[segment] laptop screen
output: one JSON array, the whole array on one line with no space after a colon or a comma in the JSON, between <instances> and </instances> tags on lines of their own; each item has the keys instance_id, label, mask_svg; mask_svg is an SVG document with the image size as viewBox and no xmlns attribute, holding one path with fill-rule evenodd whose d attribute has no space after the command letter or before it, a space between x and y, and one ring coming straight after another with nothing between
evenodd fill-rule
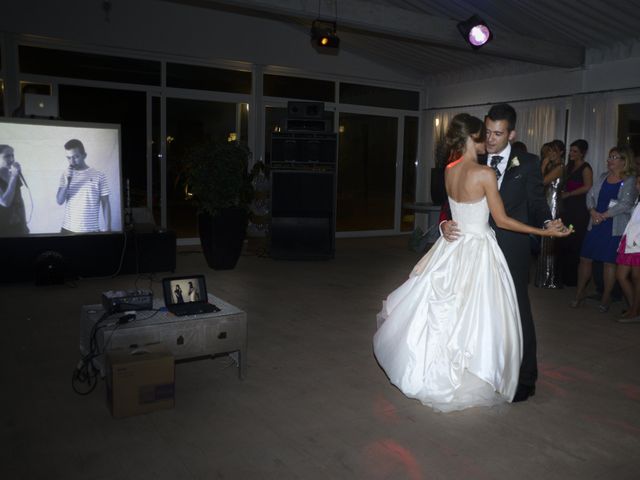
<instances>
[{"instance_id":1,"label":"laptop screen","mask_svg":"<svg viewBox=\"0 0 640 480\"><path fill-rule=\"evenodd\" d=\"M165 305L171 305L196 302L207 302L207 293L205 279L204 275L193 275L189 276L167 278L163 279L163 289Z\"/></svg>"}]
</instances>

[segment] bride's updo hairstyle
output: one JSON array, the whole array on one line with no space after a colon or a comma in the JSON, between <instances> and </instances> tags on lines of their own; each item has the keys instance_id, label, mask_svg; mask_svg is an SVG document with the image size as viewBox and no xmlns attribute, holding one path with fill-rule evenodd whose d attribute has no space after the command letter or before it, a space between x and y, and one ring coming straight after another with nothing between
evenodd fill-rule
<instances>
[{"instance_id":1,"label":"bride's updo hairstyle","mask_svg":"<svg viewBox=\"0 0 640 480\"><path fill-rule=\"evenodd\" d=\"M465 113L462 113L455 116L451 121L445 136L445 139L448 151L448 162L451 162L461 157L465 150L467 137L471 137L475 143L481 143L485 141L486 133L484 122L478 118Z\"/></svg>"}]
</instances>

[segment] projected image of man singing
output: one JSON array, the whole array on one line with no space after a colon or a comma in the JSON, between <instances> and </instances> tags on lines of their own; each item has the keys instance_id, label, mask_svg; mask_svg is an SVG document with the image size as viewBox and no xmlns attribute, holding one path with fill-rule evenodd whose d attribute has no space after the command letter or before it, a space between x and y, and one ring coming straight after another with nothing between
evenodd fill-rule
<instances>
[{"instance_id":1,"label":"projected image of man singing","mask_svg":"<svg viewBox=\"0 0 640 480\"><path fill-rule=\"evenodd\" d=\"M14 149L8 145L0 145L0 236L18 236L28 234L29 230L27 226L25 208L21 192L21 188L24 184L20 164L14 160Z\"/></svg>"},{"instance_id":2,"label":"projected image of man singing","mask_svg":"<svg viewBox=\"0 0 640 480\"><path fill-rule=\"evenodd\" d=\"M79 140L73 139L64 144L66 158L69 164L67 169L62 173L56 198L59 205L65 204L65 210L61 233L87 233L100 231L99 213L102 209L104 225L103 231L111 231L111 212L109 200L110 193L107 179L105 174L87 165L85 161L87 156L83 143Z\"/></svg>"}]
</instances>

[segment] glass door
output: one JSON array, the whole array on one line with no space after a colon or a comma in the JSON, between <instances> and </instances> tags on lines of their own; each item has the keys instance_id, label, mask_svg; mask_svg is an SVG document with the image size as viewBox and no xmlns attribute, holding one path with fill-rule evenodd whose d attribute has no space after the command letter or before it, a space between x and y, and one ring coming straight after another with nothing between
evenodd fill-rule
<instances>
[{"instance_id":1,"label":"glass door","mask_svg":"<svg viewBox=\"0 0 640 480\"><path fill-rule=\"evenodd\" d=\"M340 232L378 230L394 230L397 144L398 138L398 117L392 117L352 113L339 113L339 131L337 207L336 231Z\"/></svg>"}]
</instances>

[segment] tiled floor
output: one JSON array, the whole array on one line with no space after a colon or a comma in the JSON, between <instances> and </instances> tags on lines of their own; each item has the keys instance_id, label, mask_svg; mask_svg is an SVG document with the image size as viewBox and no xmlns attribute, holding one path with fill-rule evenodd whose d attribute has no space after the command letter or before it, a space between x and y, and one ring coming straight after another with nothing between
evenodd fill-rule
<instances>
[{"instance_id":1,"label":"tiled floor","mask_svg":"<svg viewBox=\"0 0 640 480\"><path fill-rule=\"evenodd\" d=\"M405 397L390 385L373 358L371 344L376 314L384 297L404 280L419 256L407 248L407 237L338 240L335 260L312 262L277 261L253 256L242 257L235 271L209 271L200 253L183 250L178 257L178 274L205 272L210 291L249 313L249 366L247 378L241 382L229 357L177 364L175 409L124 419L112 419L106 406L104 381L89 396L79 396L71 390L71 374L78 360L79 313L81 304L99 303L101 291L117 288L149 287L151 281L134 276L80 280L73 284L37 288L30 284L0 285L2 330L2 439L0 479L118 480L207 479L625 479L640 478L640 325L622 325L614 322L620 303L607 314L598 314L593 303L575 311L567 307L575 289L551 290L530 289L537 329L541 375L536 396L524 403L441 415ZM160 295L160 273L151 282L155 295Z\"/></svg>"}]
</instances>

